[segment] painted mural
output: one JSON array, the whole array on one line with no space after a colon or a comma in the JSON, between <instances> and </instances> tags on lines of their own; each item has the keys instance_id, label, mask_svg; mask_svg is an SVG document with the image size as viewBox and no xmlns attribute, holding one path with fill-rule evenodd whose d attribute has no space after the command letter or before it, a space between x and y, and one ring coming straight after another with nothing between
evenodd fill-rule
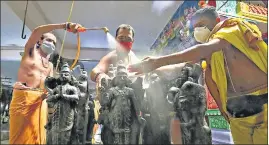
<instances>
[{"instance_id":1,"label":"painted mural","mask_svg":"<svg viewBox=\"0 0 269 145\"><path fill-rule=\"evenodd\" d=\"M220 12L231 15L236 15L236 7L237 3L236 1L232 1L224 0L222 1L216 1L216 8L218 12Z\"/></svg>"},{"instance_id":2,"label":"painted mural","mask_svg":"<svg viewBox=\"0 0 269 145\"><path fill-rule=\"evenodd\" d=\"M163 30L152 46L150 50L152 50L156 55L161 54L168 54L172 53L176 51L184 50L186 47L190 47L192 45L194 45L195 41L192 37L192 33L189 29L190 23L190 19L192 15L198 8L198 2L200 1L184 1L184 2L177 10ZM190 46L188 46L189 43Z\"/></svg>"}]
</instances>

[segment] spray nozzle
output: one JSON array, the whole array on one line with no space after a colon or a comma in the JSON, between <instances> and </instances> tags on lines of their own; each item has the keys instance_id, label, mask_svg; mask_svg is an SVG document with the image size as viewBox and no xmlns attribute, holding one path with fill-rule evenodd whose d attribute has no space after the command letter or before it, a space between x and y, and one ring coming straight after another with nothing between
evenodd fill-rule
<instances>
[{"instance_id":1,"label":"spray nozzle","mask_svg":"<svg viewBox=\"0 0 269 145\"><path fill-rule=\"evenodd\" d=\"M102 30L106 33L110 31L109 30L107 27L97 28L89 28L81 27L76 30L79 32L84 32L88 30Z\"/></svg>"},{"instance_id":2,"label":"spray nozzle","mask_svg":"<svg viewBox=\"0 0 269 145\"><path fill-rule=\"evenodd\" d=\"M76 30L79 32L85 32L87 29L85 27L81 27Z\"/></svg>"},{"instance_id":3,"label":"spray nozzle","mask_svg":"<svg viewBox=\"0 0 269 145\"><path fill-rule=\"evenodd\" d=\"M206 69L207 65L206 61L204 59L201 64L201 65L204 71Z\"/></svg>"},{"instance_id":4,"label":"spray nozzle","mask_svg":"<svg viewBox=\"0 0 269 145\"><path fill-rule=\"evenodd\" d=\"M109 31L110 30L106 27L104 27L102 28L105 33L108 33Z\"/></svg>"}]
</instances>

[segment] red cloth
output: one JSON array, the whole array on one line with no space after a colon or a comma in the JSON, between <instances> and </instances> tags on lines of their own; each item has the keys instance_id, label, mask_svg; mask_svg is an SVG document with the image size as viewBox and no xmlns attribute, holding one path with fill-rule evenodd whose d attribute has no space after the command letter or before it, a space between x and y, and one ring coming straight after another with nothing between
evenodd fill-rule
<instances>
[{"instance_id":1,"label":"red cloth","mask_svg":"<svg viewBox=\"0 0 269 145\"><path fill-rule=\"evenodd\" d=\"M209 91L207 87L205 87L206 89L207 103L207 109L218 109L218 108L217 104L212 96Z\"/></svg>"},{"instance_id":2,"label":"red cloth","mask_svg":"<svg viewBox=\"0 0 269 145\"><path fill-rule=\"evenodd\" d=\"M200 8L205 8L203 7L211 6L216 7L216 0L208 0L208 3L205 2L205 0L200 0L198 4Z\"/></svg>"},{"instance_id":3,"label":"red cloth","mask_svg":"<svg viewBox=\"0 0 269 145\"><path fill-rule=\"evenodd\" d=\"M216 0L208 0L208 1L207 5L216 7Z\"/></svg>"}]
</instances>

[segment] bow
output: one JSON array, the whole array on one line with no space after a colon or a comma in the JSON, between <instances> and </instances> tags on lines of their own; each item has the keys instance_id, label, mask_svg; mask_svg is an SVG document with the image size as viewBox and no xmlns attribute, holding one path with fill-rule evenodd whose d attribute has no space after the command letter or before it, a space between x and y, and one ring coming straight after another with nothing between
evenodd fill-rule
<instances>
[{"instance_id":1,"label":"bow","mask_svg":"<svg viewBox=\"0 0 269 145\"><path fill-rule=\"evenodd\" d=\"M77 33L77 51L75 59L73 63L70 68L72 70L75 66L76 65L80 55L80 49L81 51L80 45L81 41L80 43L80 36L78 31Z\"/></svg>"},{"instance_id":2,"label":"bow","mask_svg":"<svg viewBox=\"0 0 269 145\"><path fill-rule=\"evenodd\" d=\"M79 58L80 54L80 39L79 30L77 33L77 50L78 48L75 59L73 63L70 68L72 70L76 64ZM65 31L63 40L62 42L60 51L59 56L57 62L56 68L56 72L57 72L59 65L61 56L62 56L64 44L67 32L68 31ZM74 4L74 0L73 0L71 6L69 14L67 21L67 23L70 22L71 17L73 9Z\"/></svg>"},{"instance_id":3,"label":"bow","mask_svg":"<svg viewBox=\"0 0 269 145\"><path fill-rule=\"evenodd\" d=\"M81 45L80 37L79 33L82 32L84 32L88 30L102 30L106 33L110 32L108 31L110 30L106 27L90 28L81 27L77 29L77 51L75 59L73 63L70 68L72 70L75 66L76 65L80 55L81 46L80 43ZM60 59L62 55L64 43L65 42L66 34L67 33L65 30L64 37L62 43L61 48L57 62L56 68L56 72L57 72L60 61ZM72 2L72 4L70 10L69 16L67 22L67 23L70 22L71 17L73 9L74 4L74 0Z\"/></svg>"}]
</instances>

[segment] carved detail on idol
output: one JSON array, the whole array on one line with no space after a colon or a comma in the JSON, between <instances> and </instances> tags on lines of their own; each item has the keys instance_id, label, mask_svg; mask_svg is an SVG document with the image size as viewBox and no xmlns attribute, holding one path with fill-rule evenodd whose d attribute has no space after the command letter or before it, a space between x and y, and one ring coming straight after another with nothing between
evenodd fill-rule
<instances>
[{"instance_id":1,"label":"carved detail on idol","mask_svg":"<svg viewBox=\"0 0 269 145\"><path fill-rule=\"evenodd\" d=\"M212 144L211 135L211 131L207 124L205 120L206 104L206 94L205 89L202 85L198 84L199 77L202 69L196 63L195 65L187 64L182 70L180 76L173 82L171 87L168 93L167 98L168 102L174 106L174 110L176 111L176 115L179 119L181 124L182 144Z\"/></svg>"},{"instance_id":2,"label":"carved detail on idol","mask_svg":"<svg viewBox=\"0 0 269 145\"><path fill-rule=\"evenodd\" d=\"M162 79L156 74L151 74L147 76L147 77L149 85L145 92L145 96L143 104L144 116L147 122L145 129L144 136L144 144L171 144L169 131L170 129L170 122L171 116L169 115L172 111L173 113L173 109L166 100L167 88L167 82L163 79Z\"/></svg>"},{"instance_id":3,"label":"carved detail on idol","mask_svg":"<svg viewBox=\"0 0 269 145\"><path fill-rule=\"evenodd\" d=\"M109 85L105 80L101 80L101 86L100 90L101 96L101 106L100 114L98 122L104 125L101 136L102 136L102 140L104 144L112 144L110 143L119 144L138 144L138 137L140 132L140 128L144 122L143 118L139 117L140 108L139 101L135 93L133 88L130 88L130 82L128 78L127 70L122 61L119 61L116 72L115 76L110 83Z\"/></svg>"},{"instance_id":4,"label":"carved detail on idol","mask_svg":"<svg viewBox=\"0 0 269 145\"><path fill-rule=\"evenodd\" d=\"M80 74L75 78L67 63L65 63L61 69L59 78L50 77L46 78L45 82L45 86L48 92L48 96L47 100L49 111L48 123L45 127L47 130L47 144L85 144L87 131L86 129L88 125L88 120L89 104L91 104L89 101L90 96L88 86L88 79L87 72L79 68L78 66Z\"/></svg>"}]
</instances>

